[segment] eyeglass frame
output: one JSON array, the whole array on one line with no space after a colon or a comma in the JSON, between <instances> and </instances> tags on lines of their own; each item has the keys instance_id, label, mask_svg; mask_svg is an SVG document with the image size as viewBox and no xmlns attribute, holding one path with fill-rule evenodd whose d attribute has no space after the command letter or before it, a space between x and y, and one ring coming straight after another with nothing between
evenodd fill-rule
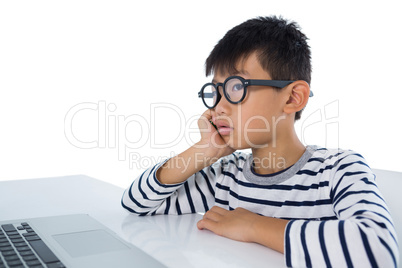
<instances>
[{"instance_id":1,"label":"eyeglass frame","mask_svg":"<svg viewBox=\"0 0 402 268\"><path fill-rule=\"evenodd\" d=\"M297 80L272 80L250 79L245 79L239 76L230 76L222 83L206 83L201 89L198 93L198 97L201 98L204 104L207 108L212 109L216 107L220 100L222 96L219 92L219 86L222 86L223 92L225 97L230 103L235 104L241 103L244 99L247 93L247 86L268 86L280 88L283 88L296 81ZM228 96L225 87L227 82L232 79L237 79L241 81L243 85L244 90L243 95L239 101L232 101ZM212 85L216 89L217 93L217 99L214 105L212 106L207 105L203 97L202 96L203 92L206 87ZM310 90L309 98L310 97L314 96L313 92Z\"/></svg>"}]
</instances>

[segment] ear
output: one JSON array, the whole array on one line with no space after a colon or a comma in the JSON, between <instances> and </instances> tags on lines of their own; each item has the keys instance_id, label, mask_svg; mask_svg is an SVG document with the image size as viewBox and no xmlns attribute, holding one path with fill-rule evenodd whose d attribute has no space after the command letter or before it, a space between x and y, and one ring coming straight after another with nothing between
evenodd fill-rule
<instances>
[{"instance_id":1,"label":"ear","mask_svg":"<svg viewBox=\"0 0 402 268\"><path fill-rule=\"evenodd\" d=\"M295 113L303 109L306 105L308 101L310 92L310 88L307 82L306 82L302 80L299 80L294 82L287 87L289 87L287 91L289 92L288 98L286 104L284 108L284 113L289 114Z\"/></svg>"}]
</instances>

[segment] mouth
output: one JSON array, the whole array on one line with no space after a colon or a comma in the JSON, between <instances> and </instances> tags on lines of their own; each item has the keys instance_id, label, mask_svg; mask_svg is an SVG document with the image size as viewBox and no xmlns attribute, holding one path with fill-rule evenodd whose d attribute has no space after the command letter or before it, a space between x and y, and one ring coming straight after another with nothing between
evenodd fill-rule
<instances>
[{"instance_id":1,"label":"mouth","mask_svg":"<svg viewBox=\"0 0 402 268\"><path fill-rule=\"evenodd\" d=\"M232 128L226 127L220 127L222 128L218 128L218 131L220 135L229 135L233 130Z\"/></svg>"},{"instance_id":2,"label":"mouth","mask_svg":"<svg viewBox=\"0 0 402 268\"><path fill-rule=\"evenodd\" d=\"M229 135L233 130L233 128L227 123L222 121L218 121L215 123L218 131L220 135Z\"/></svg>"}]
</instances>

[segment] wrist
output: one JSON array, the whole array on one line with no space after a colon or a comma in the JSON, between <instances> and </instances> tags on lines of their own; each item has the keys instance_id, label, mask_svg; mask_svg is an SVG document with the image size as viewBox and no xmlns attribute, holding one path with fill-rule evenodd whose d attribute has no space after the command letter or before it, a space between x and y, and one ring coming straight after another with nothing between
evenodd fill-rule
<instances>
[{"instance_id":1,"label":"wrist","mask_svg":"<svg viewBox=\"0 0 402 268\"><path fill-rule=\"evenodd\" d=\"M256 214L250 219L250 223L247 235L248 242L260 243L259 239L261 235L261 228L264 224L264 220L265 220L264 216L263 216Z\"/></svg>"},{"instance_id":2,"label":"wrist","mask_svg":"<svg viewBox=\"0 0 402 268\"><path fill-rule=\"evenodd\" d=\"M220 159L223 155L220 155L219 149L212 147L209 143L201 141L200 141L192 146L194 147L197 152L197 159L202 162L203 160L205 164L205 166L209 166L211 165Z\"/></svg>"},{"instance_id":3,"label":"wrist","mask_svg":"<svg viewBox=\"0 0 402 268\"><path fill-rule=\"evenodd\" d=\"M250 242L258 243L282 253L284 253L284 237L286 226L289 221L286 220L259 215L257 215L253 222L251 227L252 227L249 233Z\"/></svg>"}]
</instances>

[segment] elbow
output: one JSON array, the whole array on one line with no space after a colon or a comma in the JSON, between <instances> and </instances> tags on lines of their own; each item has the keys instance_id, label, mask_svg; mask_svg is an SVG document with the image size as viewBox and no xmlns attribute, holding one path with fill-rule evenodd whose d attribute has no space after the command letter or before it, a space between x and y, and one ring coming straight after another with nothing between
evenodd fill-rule
<instances>
[{"instance_id":1,"label":"elbow","mask_svg":"<svg viewBox=\"0 0 402 268\"><path fill-rule=\"evenodd\" d=\"M371 233L374 230L370 230L371 232L364 232L360 228L360 232L363 244L364 250L367 255L372 267L398 267L399 261L399 247L397 238L395 234L392 230L387 229L383 229L375 233Z\"/></svg>"},{"instance_id":2,"label":"elbow","mask_svg":"<svg viewBox=\"0 0 402 268\"><path fill-rule=\"evenodd\" d=\"M398 267L399 263L399 247L398 242L396 237L390 236L386 239L383 239L379 237L379 241L373 246L373 251L377 258L377 263L379 267Z\"/></svg>"},{"instance_id":3,"label":"elbow","mask_svg":"<svg viewBox=\"0 0 402 268\"><path fill-rule=\"evenodd\" d=\"M122 198L121 201L121 205L125 210L134 215L141 216L145 216L150 214L150 212L149 210L145 210L139 206L138 206L133 202L128 201L126 197L126 193L124 193Z\"/></svg>"},{"instance_id":4,"label":"elbow","mask_svg":"<svg viewBox=\"0 0 402 268\"><path fill-rule=\"evenodd\" d=\"M122 199L121 204L123 208L124 209L130 213L134 215L141 216L145 216L150 215L150 211L145 211L147 212L141 211L143 212L138 211L133 208L130 207L125 204L124 203Z\"/></svg>"}]
</instances>

